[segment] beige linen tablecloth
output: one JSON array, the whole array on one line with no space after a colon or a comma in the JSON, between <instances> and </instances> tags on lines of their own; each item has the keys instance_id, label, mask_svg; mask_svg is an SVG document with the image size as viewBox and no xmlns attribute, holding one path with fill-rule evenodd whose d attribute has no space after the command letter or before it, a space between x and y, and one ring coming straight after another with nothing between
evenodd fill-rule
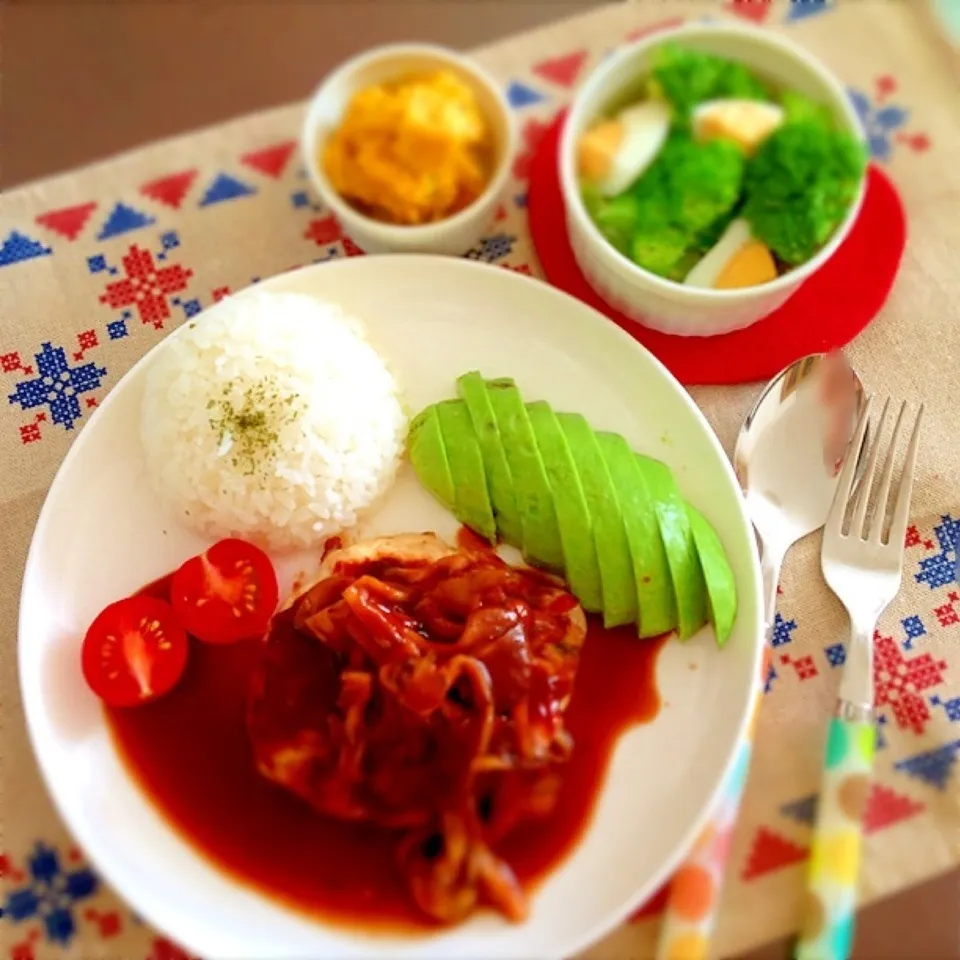
<instances>
[{"instance_id":1,"label":"beige linen tablecloth","mask_svg":"<svg viewBox=\"0 0 960 960\"><path fill-rule=\"evenodd\" d=\"M141 922L100 880L61 824L40 781L24 727L16 673L16 623L22 567L38 511L69 444L128 366L185 319L228 292L290 267L357 253L311 196L294 149L302 108L293 105L220 126L8 193L0 199L0 373L7 398L0 416L0 491L4 572L0 580L0 959L176 960L178 948ZM955 54L936 36L921 4L881 1L727 6L683 1L616 5L482 50L477 55L503 82L518 113L524 147L501 217L471 256L538 275L523 216L528 158L547 120L568 101L574 87L610 48L639 31L681 18L739 15L786 33L820 55L850 87L868 128L875 160L888 168L903 196L909 219L909 241L900 275L886 307L848 351L869 388L928 404L902 594L882 619L877 639L877 699L882 743L870 807L861 894L865 902L890 894L960 864L960 588L954 578L960 511L960 272L960 111ZM819 577L816 537L793 552L785 568L775 647L745 804L734 842L716 945L718 955L739 952L795 929L825 728L846 640L846 617ZM692 390L728 450L758 385ZM657 901L589 953L595 958L649 958L656 931Z\"/></svg>"}]
</instances>

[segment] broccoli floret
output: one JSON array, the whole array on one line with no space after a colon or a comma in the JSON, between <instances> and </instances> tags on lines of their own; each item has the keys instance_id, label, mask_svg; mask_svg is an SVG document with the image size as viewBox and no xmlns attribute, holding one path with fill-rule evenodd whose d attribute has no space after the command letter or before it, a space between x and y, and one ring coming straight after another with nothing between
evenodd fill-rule
<instances>
[{"instance_id":1,"label":"broccoli floret","mask_svg":"<svg viewBox=\"0 0 960 960\"><path fill-rule=\"evenodd\" d=\"M678 228L665 223L646 225L634 236L630 252L633 260L642 267L662 277L678 280L684 277L683 265L687 258L690 243L688 235Z\"/></svg>"},{"instance_id":2,"label":"broccoli floret","mask_svg":"<svg viewBox=\"0 0 960 960\"><path fill-rule=\"evenodd\" d=\"M863 145L849 133L826 128L820 123L810 119L786 124L773 133L760 147L747 168L744 184L746 199L743 213L757 238L762 241L785 263L795 265L805 262L817 252L845 217L856 194L866 166L866 153Z\"/></svg>"},{"instance_id":3,"label":"broccoli floret","mask_svg":"<svg viewBox=\"0 0 960 960\"><path fill-rule=\"evenodd\" d=\"M740 62L728 61L725 68L720 77L717 87L713 93L713 98L732 98L765 101L770 101L772 98L770 89Z\"/></svg>"},{"instance_id":4,"label":"broccoli floret","mask_svg":"<svg viewBox=\"0 0 960 960\"><path fill-rule=\"evenodd\" d=\"M604 198L593 188L584 188L582 196L588 212L602 234L617 249L646 269L663 277L681 280L702 254L708 250L726 227L740 200L746 161L737 144L719 139L703 143L695 142L687 132L674 131L652 164L629 190L613 198Z\"/></svg>"},{"instance_id":5,"label":"broccoli floret","mask_svg":"<svg viewBox=\"0 0 960 960\"><path fill-rule=\"evenodd\" d=\"M652 165L632 188L640 203L640 218L665 220L685 231L690 237L706 229L735 205L740 194L746 162L743 154L736 144L720 139L699 143L685 133L673 133Z\"/></svg>"},{"instance_id":6,"label":"broccoli floret","mask_svg":"<svg viewBox=\"0 0 960 960\"><path fill-rule=\"evenodd\" d=\"M769 101L772 95L765 85L743 64L711 54L685 48L674 43L667 43L658 49L648 83L648 92L666 99L673 106L675 122L681 127L687 124L693 108L703 101L722 98L739 98Z\"/></svg>"},{"instance_id":7,"label":"broccoli floret","mask_svg":"<svg viewBox=\"0 0 960 960\"><path fill-rule=\"evenodd\" d=\"M671 138L661 154L664 182L673 222L692 235L703 231L733 207L739 198L745 169L745 158L739 147L733 142L721 139L698 143L687 137ZM638 187L642 192L644 186L642 177Z\"/></svg>"},{"instance_id":8,"label":"broccoli floret","mask_svg":"<svg viewBox=\"0 0 960 960\"><path fill-rule=\"evenodd\" d=\"M706 249L703 245L719 222L723 222L721 232L740 197L745 165L743 154L735 144L721 140L700 144L685 134L675 133L668 140L658 157L632 189L636 204L636 224L630 251L635 262L654 273L673 279L681 279L698 256Z\"/></svg>"},{"instance_id":9,"label":"broccoli floret","mask_svg":"<svg viewBox=\"0 0 960 960\"><path fill-rule=\"evenodd\" d=\"M835 125L833 115L827 106L792 90L786 90L781 94L780 103L784 110L784 122L788 124L803 122L811 122L828 129L834 129Z\"/></svg>"},{"instance_id":10,"label":"broccoli floret","mask_svg":"<svg viewBox=\"0 0 960 960\"><path fill-rule=\"evenodd\" d=\"M600 231L609 242L622 253L630 257L632 241L638 229L639 215L639 204L636 197L628 192L609 199L603 197L598 194L590 197L584 195L585 204L589 214Z\"/></svg>"},{"instance_id":11,"label":"broccoli floret","mask_svg":"<svg viewBox=\"0 0 960 960\"><path fill-rule=\"evenodd\" d=\"M654 89L673 105L679 116L687 117L692 107L704 100L710 99L725 65L725 61L718 57L686 49L673 43L666 43L657 50L651 75Z\"/></svg>"}]
</instances>

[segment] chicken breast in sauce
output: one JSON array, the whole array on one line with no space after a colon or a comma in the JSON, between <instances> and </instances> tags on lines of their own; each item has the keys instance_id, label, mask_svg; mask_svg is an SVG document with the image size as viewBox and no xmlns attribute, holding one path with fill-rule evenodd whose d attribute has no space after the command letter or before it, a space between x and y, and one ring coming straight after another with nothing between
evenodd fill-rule
<instances>
[{"instance_id":1,"label":"chicken breast in sauce","mask_svg":"<svg viewBox=\"0 0 960 960\"><path fill-rule=\"evenodd\" d=\"M485 902L515 921L526 915L526 899L509 866L496 852L499 841L524 820L549 815L556 803L564 767L574 744L563 724L587 627L583 611L561 582L536 570L511 567L490 550L455 549L430 533L382 538L336 550L324 559L320 580L299 595L276 617L249 692L248 728L259 772L303 798L321 814L398 830L398 865L419 908L439 922L454 923Z\"/></svg>"}]
</instances>

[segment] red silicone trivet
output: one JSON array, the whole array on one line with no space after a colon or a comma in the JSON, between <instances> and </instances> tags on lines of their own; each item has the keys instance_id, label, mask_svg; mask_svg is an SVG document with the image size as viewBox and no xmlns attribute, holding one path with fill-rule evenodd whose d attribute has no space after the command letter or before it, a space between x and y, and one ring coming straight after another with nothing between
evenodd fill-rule
<instances>
[{"instance_id":1,"label":"red silicone trivet","mask_svg":"<svg viewBox=\"0 0 960 960\"><path fill-rule=\"evenodd\" d=\"M881 309L895 278L905 244L905 215L898 194L889 179L874 164L869 168L867 190L861 213L848 238L829 261L774 313L746 329L713 337L679 337L644 328L607 304L589 285L575 261L567 234L558 170L559 135L564 117L562 113L546 132L531 163L527 205L532 240L548 282L608 316L650 350L684 384L732 384L767 379L801 356L844 346L866 327Z\"/></svg>"}]
</instances>

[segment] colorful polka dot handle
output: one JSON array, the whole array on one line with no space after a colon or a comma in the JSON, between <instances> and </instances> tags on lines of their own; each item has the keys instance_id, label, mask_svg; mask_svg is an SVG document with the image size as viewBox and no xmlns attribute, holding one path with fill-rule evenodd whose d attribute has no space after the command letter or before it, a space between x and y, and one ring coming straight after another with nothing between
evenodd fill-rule
<instances>
[{"instance_id":1,"label":"colorful polka dot handle","mask_svg":"<svg viewBox=\"0 0 960 960\"><path fill-rule=\"evenodd\" d=\"M851 719L839 714L830 723L815 834L810 856L808 889L802 930L795 954L797 960L844 960L849 956L853 934L864 808L868 797L875 744L875 728L872 718ZM850 704L840 701L841 708Z\"/></svg>"}]
</instances>

